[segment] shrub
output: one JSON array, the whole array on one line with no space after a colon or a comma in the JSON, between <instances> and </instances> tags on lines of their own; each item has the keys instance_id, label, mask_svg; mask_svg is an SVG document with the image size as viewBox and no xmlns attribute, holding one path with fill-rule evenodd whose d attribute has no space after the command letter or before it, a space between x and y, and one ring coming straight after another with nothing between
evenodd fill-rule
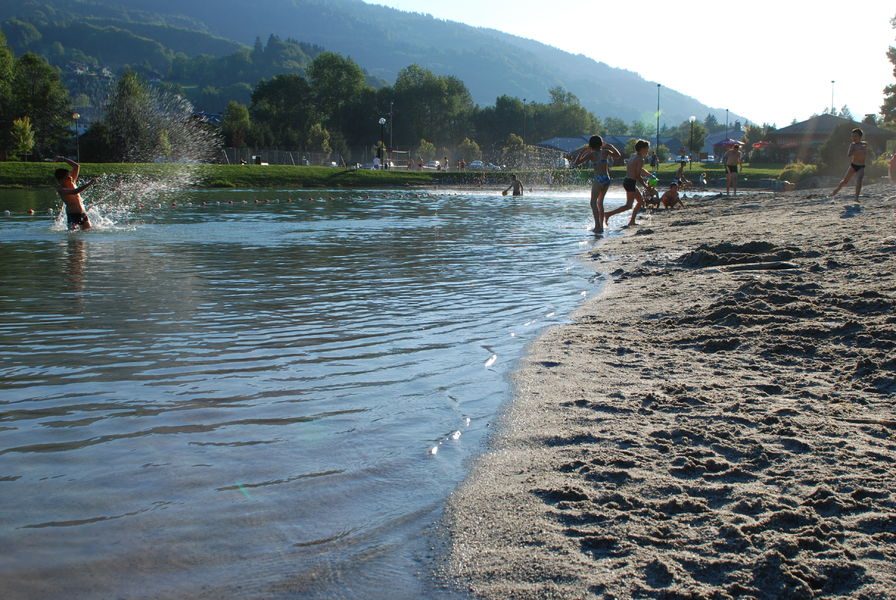
<instances>
[{"instance_id":1,"label":"shrub","mask_svg":"<svg viewBox=\"0 0 896 600\"><path fill-rule=\"evenodd\" d=\"M806 164L799 161L793 163L787 164L779 176L779 179L783 181L789 181L792 183L798 183L803 179L816 175L817 171L817 166L812 164Z\"/></svg>"}]
</instances>

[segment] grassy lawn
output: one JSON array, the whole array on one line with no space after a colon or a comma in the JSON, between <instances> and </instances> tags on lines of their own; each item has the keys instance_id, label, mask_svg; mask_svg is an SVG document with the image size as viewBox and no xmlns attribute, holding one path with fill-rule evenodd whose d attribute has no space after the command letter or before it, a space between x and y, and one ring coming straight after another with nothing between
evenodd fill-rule
<instances>
[{"instance_id":1,"label":"grassy lawn","mask_svg":"<svg viewBox=\"0 0 896 600\"><path fill-rule=\"evenodd\" d=\"M444 185L473 185L485 174L484 185L508 185L509 172L473 172L405 171L401 170L377 171L308 166L268 165L198 165L194 186L201 188L331 188L422 187ZM53 171L63 164L43 162L0 162L0 187L40 188L54 186ZM137 175L153 178L163 178L183 169L183 165L161 164L102 163L98 164L85 163L81 165L81 178L90 178L106 175ZM755 179L777 178L783 169L783 165L745 165L740 178ZM587 182L590 170L581 169L574 171L554 171L554 181L558 184L578 184ZM692 169L684 169L692 180L704 171L710 179L724 176L723 165L694 163ZM522 180L539 185L546 179L546 172L517 171ZM664 163L659 170L661 181L670 180L677 170L678 164ZM611 168L613 178L624 178L625 166Z\"/></svg>"}]
</instances>

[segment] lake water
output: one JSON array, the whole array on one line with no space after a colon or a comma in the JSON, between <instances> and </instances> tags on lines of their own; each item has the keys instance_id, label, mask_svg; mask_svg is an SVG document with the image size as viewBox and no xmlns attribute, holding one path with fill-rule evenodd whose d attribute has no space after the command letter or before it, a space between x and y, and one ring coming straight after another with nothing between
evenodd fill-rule
<instances>
[{"instance_id":1,"label":"lake water","mask_svg":"<svg viewBox=\"0 0 896 600\"><path fill-rule=\"evenodd\" d=\"M45 213L55 203L52 193L1 191L4 206L36 206L39 216L0 216L0 585L4 598L273 598L449 597L432 582L434 530L447 497L479 454L502 403L511 398L510 374L528 344L544 327L563 322L576 306L599 289L599 281L580 256L594 244L586 193L535 193L516 200L491 193L391 191L197 191L139 209L106 211L112 220L87 233L69 233Z\"/></svg>"}]
</instances>

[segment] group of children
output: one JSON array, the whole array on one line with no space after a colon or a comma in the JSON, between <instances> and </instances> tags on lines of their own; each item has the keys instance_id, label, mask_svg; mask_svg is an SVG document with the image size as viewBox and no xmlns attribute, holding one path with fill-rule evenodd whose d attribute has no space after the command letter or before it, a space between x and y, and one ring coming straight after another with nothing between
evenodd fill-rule
<instances>
[{"instance_id":1,"label":"group of children","mask_svg":"<svg viewBox=\"0 0 896 600\"><path fill-rule=\"evenodd\" d=\"M594 135L589 140L588 145L569 157L572 168L589 161L594 165L590 203L595 225L593 229L595 234L601 234L612 216L631 209L632 213L628 225L634 225L637 214L645 206L663 204L666 208L685 207L678 193L679 185L678 181L673 181L666 192L660 197L656 188L657 180L644 166L650 147L649 141L639 139L635 145L635 154L627 163L626 176L623 181L623 187L626 193L626 204L610 211L604 210L604 199L611 183L609 169L611 160L621 158L621 152L611 144L605 143L599 135ZM646 201L639 187L644 189L648 197Z\"/></svg>"}]
</instances>

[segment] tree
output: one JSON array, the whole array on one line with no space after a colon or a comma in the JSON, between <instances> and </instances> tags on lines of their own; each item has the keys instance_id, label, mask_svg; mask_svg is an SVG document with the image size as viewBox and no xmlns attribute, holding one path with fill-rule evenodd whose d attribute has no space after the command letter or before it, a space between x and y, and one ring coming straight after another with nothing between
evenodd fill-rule
<instances>
[{"instance_id":1,"label":"tree","mask_svg":"<svg viewBox=\"0 0 896 600\"><path fill-rule=\"evenodd\" d=\"M411 65L399 72L394 88L394 102L400 113L400 119L396 118L395 127L395 134L401 144L415 139L426 138L437 141L441 144L452 145L459 143L470 129L470 118L474 107L471 96L463 82L453 76L438 76L418 65Z\"/></svg>"},{"instance_id":2,"label":"tree","mask_svg":"<svg viewBox=\"0 0 896 600\"><path fill-rule=\"evenodd\" d=\"M624 135L628 134L629 130L628 124L624 120L613 117L606 117L604 120L604 130L607 134L620 135Z\"/></svg>"},{"instance_id":3,"label":"tree","mask_svg":"<svg viewBox=\"0 0 896 600\"><path fill-rule=\"evenodd\" d=\"M524 140L519 136L515 134L510 134L507 138L502 149L502 161L508 166L512 168L516 168L523 165L526 148Z\"/></svg>"},{"instance_id":4,"label":"tree","mask_svg":"<svg viewBox=\"0 0 896 600\"><path fill-rule=\"evenodd\" d=\"M313 100L311 87L305 79L297 75L279 75L258 84L252 94L252 102L250 110L253 122L257 124L262 131L266 130L270 133L271 143L288 148L298 148L305 143L312 123L319 121Z\"/></svg>"},{"instance_id":5,"label":"tree","mask_svg":"<svg viewBox=\"0 0 896 600\"><path fill-rule=\"evenodd\" d=\"M152 131L149 118L152 108L148 90L145 85L134 72L128 71L120 78L106 108L105 122L110 138L112 156L121 161L136 162L152 160L150 148L155 145L157 133Z\"/></svg>"},{"instance_id":6,"label":"tree","mask_svg":"<svg viewBox=\"0 0 896 600\"><path fill-rule=\"evenodd\" d=\"M330 133L320 123L316 123L311 126L306 143L306 146L310 151L323 153L328 158L332 151L330 143Z\"/></svg>"},{"instance_id":7,"label":"tree","mask_svg":"<svg viewBox=\"0 0 896 600\"><path fill-rule=\"evenodd\" d=\"M891 127L896 127L896 83L892 83L884 88L884 100L880 110L885 125ZM887 55L894 67L893 75L896 79L896 47L892 46L888 49ZM891 25L896 29L896 16L891 21Z\"/></svg>"},{"instance_id":8,"label":"tree","mask_svg":"<svg viewBox=\"0 0 896 600\"><path fill-rule=\"evenodd\" d=\"M34 133L32 128L30 119L27 115L26 116L13 120L11 130L11 149L12 155L21 158L30 154L35 144Z\"/></svg>"},{"instance_id":9,"label":"tree","mask_svg":"<svg viewBox=\"0 0 896 600\"><path fill-rule=\"evenodd\" d=\"M11 84L12 80L14 64L14 57L6 42L6 39L0 30L0 159L4 159L10 143L8 136L3 134L11 124L13 118L12 111L12 88Z\"/></svg>"},{"instance_id":10,"label":"tree","mask_svg":"<svg viewBox=\"0 0 896 600\"><path fill-rule=\"evenodd\" d=\"M718 119L714 115L710 113L704 119L703 124L709 133L714 133L724 128L724 126L719 123Z\"/></svg>"},{"instance_id":11,"label":"tree","mask_svg":"<svg viewBox=\"0 0 896 600\"><path fill-rule=\"evenodd\" d=\"M67 90L62 84L57 70L49 65L45 59L33 53L27 53L16 59L13 71L11 94L12 104L11 111L12 117L30 116L35 137L34 152L39 156L52 155L68 139L71 109Z\"/></svg>"},{"instance_id":12,"label":"tree","mask_svg":"<svg viewBox=\"0 0 896 600\"><path fill-rule=\"evenodd\" d=\"M323 52L314 59L307 69L307 73L313 96L317 107L326 124L338 130L342 130L343 112L345 108L366 86L364 74L360 67L352 60L331 52Z\"/></svg>"},{"instance_id":13,"label":"tree","mask_svg":"<svg viewBox=\"0 0 896 600\"><path fill-rule=\"evenodd\" d=\"M476 160L481 159L482 153L479 145L474 141L469 138L465 138L458 146L456 152L458 156L466 161Z\"/></svg>"},{"instance_id":14,"label":"tree","mask_svg":"<svg viewBox=\"0 0 896 600\"><path fill-rule=\"evenodd\" d=\"M244 105L231 100L228 104L223 115L221 126L226 145L230 147L241 147L245 146L251 129L251 123L248 108Z\"/></svg>"},{"instance_id":15,"label":"tree","mask_svg":"<svg viewBox=\"0 0 896 600\"><path fill-rule=\"evenodd\" d=\"M434 144L430 142L425 139L421 139L418 145L417 150L417 155L425 161L433 160L435 158L437 150Z\"/></svg>"}]
</instances>

